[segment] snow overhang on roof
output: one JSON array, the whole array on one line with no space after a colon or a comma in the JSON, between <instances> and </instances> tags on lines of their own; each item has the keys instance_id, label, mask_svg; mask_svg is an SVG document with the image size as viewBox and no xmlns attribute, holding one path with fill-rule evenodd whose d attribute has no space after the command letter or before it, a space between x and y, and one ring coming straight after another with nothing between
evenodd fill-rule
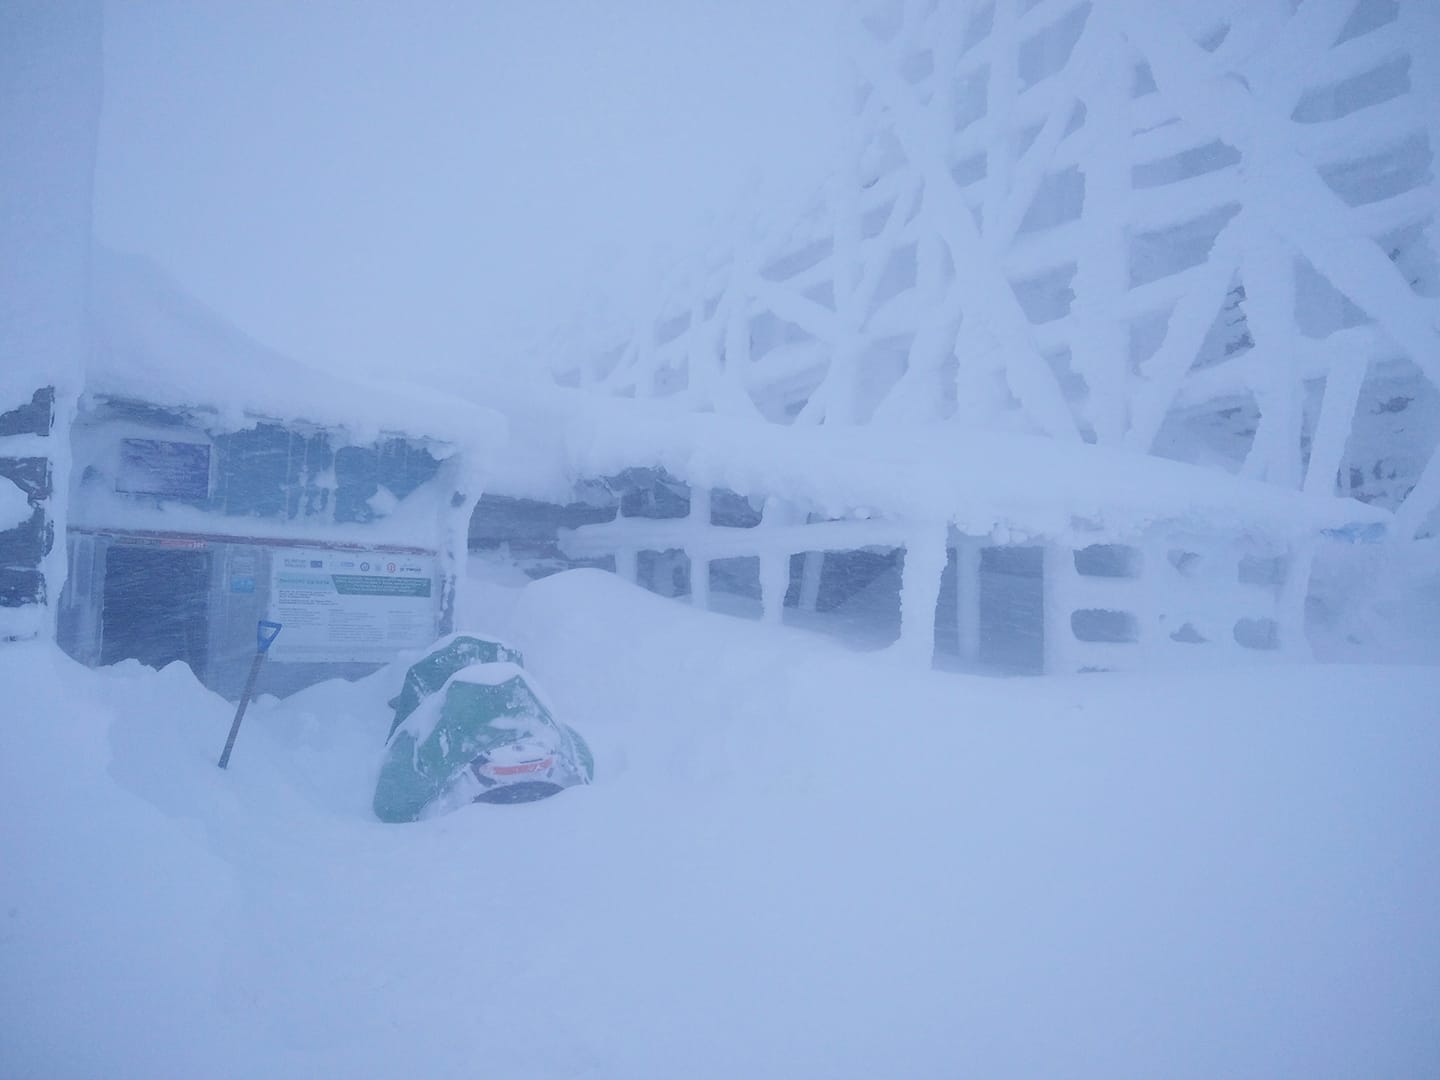
<instances>
[{"instance_id":1,"label":"snow overhang on roof","mask_svg":"<svg viewBox=\"0 0 1440 1080\"><path fill-rule=\"evenodd\" d=\"M506 420L493 410L422 388L321 371L284 356L253 340L186 292L146 257L115 252L95 245L91 297L96 349L86 372L86 395L181 409L211 431L238 430L268 420L344 430L355 444L366 444L391 435L427 442L439 458L459 450L485 458L496 451L506 438Z\"/></svg>"},{"instance_id":2,"label":"snow overhang on roof","mask_svg":"<svg viewBox=\"0 0 1440 1080\"><path fill-rule=\"evenodd\" d=\"M1204 535L1247 533L1283 541L1334 531L1368 539L1382 533L1393 515L1351 499L1313 496L1194 465L1081 443L1013 433L966 431L943 424L921 428L788 426L708 414L680 413L650 402L600 397L579 391L546 389L507 403L516 423L517 444L501 455L490 489L551 499L555 488L580 478L613 475L636 465L654 465L693 485L790 500L833 518L868 517L923 523L948 523L971 535L1004 537L1013 542L1042 538L1088 543L1134 538L1154 527Z\"/></svg>"}]
</instances>

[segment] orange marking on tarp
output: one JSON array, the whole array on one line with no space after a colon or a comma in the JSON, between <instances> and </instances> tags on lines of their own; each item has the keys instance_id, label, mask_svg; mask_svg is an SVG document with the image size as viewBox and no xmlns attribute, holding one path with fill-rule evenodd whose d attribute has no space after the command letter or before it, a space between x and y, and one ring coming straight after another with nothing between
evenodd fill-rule
<instances>
[{"instance_id":1,"label":"orange marking on tarp","mask_svg":"<svg viewBox=\"0 0 1440 1080\"><path fill-rule=\"evenodd\" d=\"M526 762L515 765L506 766L492 765L489 770L495 775L504 776L539 771L548 768L553 762L553 756L538 761Z\"/></svg>"}]
</instances>

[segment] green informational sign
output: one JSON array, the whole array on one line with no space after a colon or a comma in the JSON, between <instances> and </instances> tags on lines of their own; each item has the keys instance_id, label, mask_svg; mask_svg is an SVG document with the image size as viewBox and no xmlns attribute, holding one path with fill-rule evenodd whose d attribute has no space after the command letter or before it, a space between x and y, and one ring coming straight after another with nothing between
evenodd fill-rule
<instances>
[{"instance_id":1,"label":"green informational sign","mask_svg":"<svg viewBox=\"0 0 1440 1080\"><path fill-rule=\"evenodd\" d=\"M367 577L344 574L335 574L330 576L338 593L343 595L362 596L397 596L430 597L432 590L432 581L428 578L390 578L377 576Z\"/></svg>"},{"instance_id":2,"label":"green informational sign","mask_svg":"<svg viewBox=\"0 0 1440 1080\"><path fill-rule=\"evenodd\" d=\"M346 552L299 548L277 550L272 554L269 617L287 628L272 650L271 659L282 662L389 662L399 651L429 646L438 635L439 597L435 557L384 553Z\"/></svg>"}]
</instances>

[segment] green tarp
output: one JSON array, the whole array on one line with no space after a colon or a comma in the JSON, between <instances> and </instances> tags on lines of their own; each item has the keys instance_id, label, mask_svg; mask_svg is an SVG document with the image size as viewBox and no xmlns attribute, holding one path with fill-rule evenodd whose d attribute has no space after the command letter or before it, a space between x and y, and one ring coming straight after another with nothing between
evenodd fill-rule
<instances>
[{"instance_id":1,"label":"green tarp","mask_svg":"<svg viewBox=\"0 0 1440 1080\"><path fill-rule=\"evenodd\" d=\"M474 663L508 662L523 668L522 653L501 643L466 635L455 635L447 642L410 667L400 693L387 704L396 711L388 737L393 737L399 726L420 704L425 698L441 689L456 672Z\"/></svg>"},{"instance_id":2,"label":"green tarp","mask_svg":"<svg viewBox=\"0 0 1440 1080\"><path fill-rule=\"evenodd\" d=\"M593 760L588 747L576 732L555 720L519 664L521 654L499 643L463 636L454 638L411 667L400 694L390 702L396 713L376 789L374 807L377 817L388 822L412 821L474 801L515 802L544 797L593 778Z\"/></svg>"}]
</instances>

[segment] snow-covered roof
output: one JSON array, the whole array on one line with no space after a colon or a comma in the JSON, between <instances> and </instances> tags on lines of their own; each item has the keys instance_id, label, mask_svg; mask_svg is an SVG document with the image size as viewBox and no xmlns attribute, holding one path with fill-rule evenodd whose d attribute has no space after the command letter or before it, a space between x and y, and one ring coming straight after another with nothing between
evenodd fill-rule
<instances>
[{"instance_id":1,"label":"snow-covered roof","mask_svg":"<svg viewBox=\"0 0 1440 1080\"><path fill-rule=\"evenodd\" d=\"M1133 536L1155 524L1204 533L1258 532L1280 539L1391 520L1389 512L1348 499L1312 496L1203 467L1101 447L1020 434L966 430L950 423L902 428L883 426L787 426L714 414L681 413L654 401L606 398L580 391L491 387L485 395L510 413L514 439L493 463L489 491L564 501L575 479L611 475L638 465L658 466L691 484L797 501L832 517L872 516L919 523L952 523L969 534L1086 539Z\"/></svg>"},{"instance_id":2,"label":"snow-covered roof","mask_svg":"<svg viewBox=\"0 0 1440 1080\"><path fill-rule=\"evenodd\" d=\"M143 256L116 252L96 244L93 257L92 314L96 346L85 376L88 395L134 399L167 406L190 407L213 418L216 429L236 429L253 425L259 418L344 428L358 442L372 441L382 434L400 434L487 453L504 440L505 420L492 410L419 387L317 370L260 344L186 292L161 269Z\"/></svg>"},{"instance_id":3,"label":"snow-covered roof","mask_svg":"<svg viewBox=\"0 0 1440 1080\"><path fill-rule=\"evenodd\" d=\"M1113 449L1022 434L969 430L952 423L904 426L778 425L751 418L682 412L655 401L619 399L544 385L458 377L455 395L324 373L259 345L194 299L143 258L98 249L96 255L94 302L97 354L87 374L87 392L214 411L217 427L244 427L264 417L346 428L358 441L390 431L484 450L491 492L567 501L577 479L611 475L635 466L658 466L691 484L795 501L830 516L953 524L970 534L1062 537L1131 536L1157 523L1202 532L1260 531L1279 538L1390 520L1390 513L1352 500L1312 496L1205 468Z\"/></svg>"}]
</instances>

